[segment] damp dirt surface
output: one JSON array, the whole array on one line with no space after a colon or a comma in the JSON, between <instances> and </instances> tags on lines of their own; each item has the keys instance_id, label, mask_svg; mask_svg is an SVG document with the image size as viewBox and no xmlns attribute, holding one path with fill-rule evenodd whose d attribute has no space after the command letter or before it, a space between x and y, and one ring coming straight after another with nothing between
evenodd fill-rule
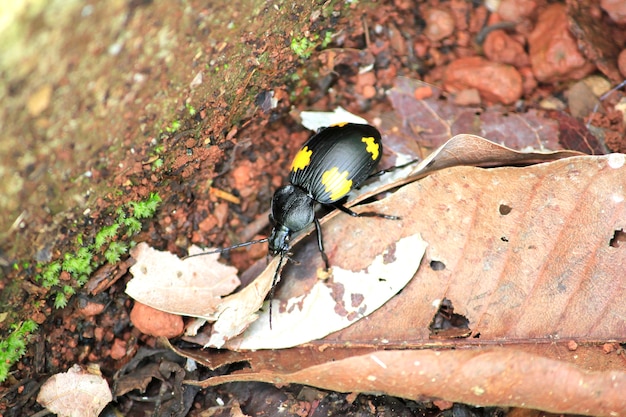
<instances>
[{"instance_id":1,"label":"damp dirt surface","mask_svg":"<svg viewBox=\"0 0 626 417\"><path fill-rule=\"evenodd\" d=\"M122 367L142 368L158 362L185 365L170 352L158 349L156 338L140 333L129 320L133 302L124 292L130 264L125 254L117 263L104 263L89 274L87 283L80 289L72 275L61 273L60 284L77 288L65 308L55 308L54 288L45 288L35 278L46 265L93 243L97 231L116 222L117 210L157 194L162 200L154 217L142 220L142 230L131 239L183 256L190 245L223 247L268 235L270 228L267 213L273 193L285 181L292 157L311 133L298 123L300 110L328 111L340 106L371 121L392 110L386 94L400 75L442 85L446 67L455 59L484 54L483 36L498 28L525 47L523 39L529 28L502 25L485 30L497 22L481 2L437 1L415 3L400 0L377 2L266 2L235 0L228 2L119 1L90 3L60 2L15 17L15 33L1 58L0 163L0 258L3 320L0 324L3 338L11 332L11 325L31 318L40 326L28 343L25 356L13 367L0 395L0 416L32 415L43 408L34 402L40 385L50 376L78 364L96 363L112 387ZM150 415L157 406L160 415L195 415L225 402L238 404L245 415L266 415L279 404L286 404L290 415L371 415L441 415L442 411L483 415L503 415L501 410L468 408L446 403L421 403L389 397L332 393L299 386L279 387L257 383L239 383L201 390L176 391L174 371L169 379L160 374L144 386L146 393L126 392L110 406L127 415ZM537 82L527 71L529 63L520 62L521 96L496 106L506 112L538 107L547 98L565 103L564 94L580 73ZM623 94L618 89L590 117L604 134L600 149L625 152L622 114L613 109ZM228 262L242 271L267 254L265 245L227 255ZM588 73L602 75L613 85L618 84L614 71L591 69ZM590 3L612 29L620 29L596 3ZM522 17L531 24L546 2ZM477 104L487 109L498 95L488 95ZM617 35L615 43L623 49L626 41ZM231 415L232 408L210 415ZM565 125L576 120L567 115ZM593 147L583 142L581 151ZM475 94L467 99L475 105Z\"/></svg>"}]
</instances>

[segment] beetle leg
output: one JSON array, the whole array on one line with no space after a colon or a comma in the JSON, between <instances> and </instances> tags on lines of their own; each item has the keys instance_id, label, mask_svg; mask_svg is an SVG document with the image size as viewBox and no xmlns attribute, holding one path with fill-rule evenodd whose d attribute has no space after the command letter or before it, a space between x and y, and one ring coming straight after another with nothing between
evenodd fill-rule
<instances>
[{"instance_id":1,"label":"beetle leg","mask_svg":"<svg viewBox=\"0 0 626 417\"><path fill-rule=\"evenodd\" d=\"M321 254L323 260L325 264L325 270L329 270L330 267L328 258L324 250L322 237L322 233L321 226L318 219L314 218L315 227L316 227L317 238L318 248Z\"/></svg>"},{"instance_id":2,"label":"beetle leg","mask_svg":"<svg viewBox=\"0 0 626 417\"><path fill-rule=\"evenodd\" d=\"M341 204L334 204L331 206L353 217L378 217L383 218L389 220L398 220L402 219L399 216L389 215L383 213L371 212L365 212L357 213L344 206Z\"/></svg>"}]
</instances>

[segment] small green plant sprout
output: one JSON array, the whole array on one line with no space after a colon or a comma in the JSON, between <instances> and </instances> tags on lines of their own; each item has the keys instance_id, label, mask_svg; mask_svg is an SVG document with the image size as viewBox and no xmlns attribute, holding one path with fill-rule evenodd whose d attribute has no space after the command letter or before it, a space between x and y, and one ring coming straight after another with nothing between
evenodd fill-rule
<instances>
[{"instance_id":1,"label":"small green plant sprout","mask_svg":"<svg viewBox=\"0 0 626 417\"><path fill-rule=\"evenodd\" d=\"M67 306L68 300L67 296L62 292L61 291L57 291L54 298L54 307L57 309L61 309Z\"/></svg>"},{"instance_id":2,"label":"small green plant sprout","mask_svg":"<svg viewBox=\"0 0 626 417\"><path fill-rule=\"evenodd\" d=\"M61 263L57 260L46 265L43 269L41 273L36 276L35 280L40 283L44 288L48 289L59 284L59 275L61 271Z\"/></svg>"},{"instance_id":3,"label":"small green plant sprout","mask_svg":"<svg viewBox=\"0 0 626 417\"><path fill-rule=\"evenodd\" d=\"M27 320L19 324L13 324L11 327L11 332L6 339L0 341L0 382L3 382L7 379L11 366L19 360L25 353L29 337L38 327L36 323L32 320Z\"/></svg>"},{"instance_id":4,"label":"small green plant sprout","mask_svg":"<svg viewBox=\"0 0 626 417\"><path fill-rule=\"evenodd\" d=\"M104 255L106 259L110 264L114 264L120 261L121 255L125 254L128 250L128 245L122 242L111 242L109 246L105 252Z\"/></svg>"},{"instance_id":5,"label":"small green plant sprout","mask_svg":"<svg viewBox=\"0 0 626 417\"><path fill-rule=\"evenodd\" d=\"M326 31L324 35L324 37L321 44L321 48L324 49L328 47L328 46L332 41L333 32L331 31Z\"/></svg>"},{"instance_id":6,"label":"small green plant sprout","mask_svg":"<svg viewBox=\"0 0 626 417\"><path fill-rule=\"evenodd\" d=\"M155 171L162 167L164 164L164 162L162 158L158 158L152 162L152 166L151 167L153 171Z\"/></svg>"},{"instance_id":7,"label":"small green plant sprout","mask_svg":"<svg viewBox=\"0 0 626 417\"><path fill-rule=\"evenodd\" d=\"M127 236L131 236L140 232L142 227L142 225L140 221L133 217L127 217L123 219L122 218L122 223L127 229Z\"/></svg>"},{"instance_id":8,"label":"small green plant sprout","mask_svg":"<svg viewBox=\"0 0 626 417\"><path fill-rule=\"evenodd\" d=\"M131 202L130 204L133 209L133 217L137 219L142 219L152 217L155 213L157 209L160 202L162 201L159 195L155 193L151 193L148 199L144 201L138 202Z\"/></svg>"},{"instance_id":9,"label":"small green plant sprout","mask_svg":"<svg viewBox=\"0 0 626 417\"><path fill-rule=\"evenodd\" d=\"M56 292L55 297L54 306L58 309L66 307L69 299L75 294L75 290L72 286L68 285L64 285L61 291Z\"/></svg>"},{"instance_id":10,"label":"small green plant sprout","mask_svg":"<svg viewBox=\"0 0 626 417\"><path fill-rule=\"evenodd\" d=\"M310 41L305 36L300 38L293 38L291 41L291 48L294 53L299 57L303 59L309 58L316 46L315 41Z\"/></svg>"},{"instance_id":11,"label":"small green plant sprout","mask_svg":"<svg viewBox=\"0 0 626 417\"><path fill-rule=\"evenodd\" d=\"M83 275L89 275L93 270L92 262L93 255L89 247L82 247L74 254L66 253L62 265L62 269L72 275L72 277L77 278Z\"/></svg>"},{"instance_id":12,"label":"small green plant sprout","mask_svg":"<svg viewBox=\"0 0 626 417\"><path fill-rule=\"evenodd\" d=\"M96 234L94 244L96 249L100 249L103 245L112 240L117 235L120 225L119 223L115 223L109 226L105 226Z\"/></svg>"},{"instance_id":13,"label":"small green plant sprout","mask_svg":"<svg viewBox=\"0 0 626 417\"><path fill-rule=\"evenodd\" d=\"M166 127L165 131L169 133L173 133L178 131L181 127L182 125L180 121L179 120L175 120L171 122L170 126Z\"/></svg>"},{"instance_id":14,"label":"small green plant sprout","mask_svg":"<svg viewBox=\"0 0 626 417\"><path fill-rule=\"evenodd\" d=\"M186 103L185 106L187 110L189 115L193 117L194 116L197 114L197 110L189 103Z\"/></svg>"}]
</instances>

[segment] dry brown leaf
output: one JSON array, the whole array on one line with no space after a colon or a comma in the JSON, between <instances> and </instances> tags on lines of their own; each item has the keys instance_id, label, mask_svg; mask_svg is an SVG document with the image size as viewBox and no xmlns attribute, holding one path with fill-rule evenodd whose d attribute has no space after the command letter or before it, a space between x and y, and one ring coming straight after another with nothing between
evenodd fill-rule
<instances>
[{"instance_id":1,"label":"dry brown leaf","mask_svg":"<svg viewBox=\"0 0 626 417\"><path fill-rule=\"evenodd\" d=\"M99 369L91 370L84 370L77 363L65 373L55 374L42 385L36 401L60 417L97 417L108 403L112 401L112 394L107 382L99 373Z\"/></svg>"},{"instance_id":2,"label":"dry brown leaf","mask_svg":"<svg viewBox=\"0 0 626 417\"><path fill-rule=\"evenodd\" d=\"M417 400L440 398L446 400L484 406L510 406L539 409L553 412L602 416L621 416L626 412L626 371L588 372L568 364L514 350L488 349L471 351L380 351L312 366L293 372L262 372L219 376L203 381L185 381L190 384L206 387L234 381L260 381L278 384L293 383L305 384L339 392L353 392L380 393Z\"/></svg>"},{"instance_id":3,"label":"dry brown leaf","mask_svg":"<svg viewBox=\"0 0 626 417\"><path fill-rule=\"evenodd\" d=\"M129 269L134 278L127 284L126 293L136 300L153 308L171 313L191 316L212 319L223 295L229 294L239 286L240 282L236 274L236 268L222 264L218 262L219 254L195 257L182 260L175 255L168 252L158 251L141 242L131 251L131 255L137 262ZM189 254L201 253L200 248L192 247Z\"/></svg>"},{"instance_id":4,"label":"dry brown leaf","mask_svg":"<svg viewBox=\"0 0 626 417\"><path fill-rule=\"evenodd\" d=\"M401 221L389 223L384 230L384 238L393 241L420 231L429 245L422 267L403 292L370 317L366 325L356 324L336 335L335 342L369 343L383 336L392 344L422 343L429 338L429 324L436 310L435 303L445 297L453 301L456 312L468 318L474 335L480 335L478 342L492 341L573 339L580 340L626 340L626 245L611 246L612 238L626 229L626 156L619 154L598 157L576 157L528 167L484 169L460 167L438 172L420 181L406 186L368 210L393 213L402 217ZM367 219L351 219L338 226L325 226L325 240L339 242L329 253L330 258L341 258L346 268L357 268L360 255L373 248L370 242L351 241L349 247L345 242L357 231L366 235L380 235L380 224ZM434 261L444 264L445 270L436 270L427 266Z\"/></svg>"},{"instance_id":5,"label":"dry brown leaf","mask_svg":"<svg viewBox=\"0 0 626 417\"><path fill-rule=\"evenodd\" d=\"M526 113L511 113L498 109L485 110L475 107L463 107L441 98L441 90L424 82L398 76L396 84L389 92L389 97L394 107L394 116L400 119L400 129L388 132L385 145L394 150L397 141L400 148L406 148L406 143L418 141L420 147L432 149L441 145L451 137L461 133L470 133L483 136L489 139L516 149L556 150L563 148L559 145L558 124L541 111L531 110ZM423 99L416 99L414 92L426 85L433 90L433 96Z\"/></svg>"}]
</instances>

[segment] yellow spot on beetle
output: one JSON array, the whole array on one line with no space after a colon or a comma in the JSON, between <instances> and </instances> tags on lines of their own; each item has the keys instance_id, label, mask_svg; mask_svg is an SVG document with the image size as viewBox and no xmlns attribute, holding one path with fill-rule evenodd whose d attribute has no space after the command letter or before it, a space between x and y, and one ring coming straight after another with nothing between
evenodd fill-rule
<instances>
[{"instance_id":1,"label":"yellow spot on beetle","mask_svg":"<svg viewBox=\"0 0 626 417\"><path fill-rule=\"evenodd\" d=\"M347 180L349 173L347 170L340 173L337 167L333 167L332 169L328 170L323 173L321 181L325 186L325 190L330 193L330 200L339 200L351 190L352 186L352 180Z\"/></svg>"},{"instance_id":2,"label":"yellow spot on beetle","mask_svg":"<svg viewBox=\"0 0 626 417\"><path fill-rule=\"evenodd\" d=\"M307 146L304 146L296 155L292 163L291 168L292 171L295 172L299 169L302 170L310 164L311 156L313 151L309 150Z\"/></svg>"},{"instance_id":3,"label":"yellow spot on beetle","mask_svg":"<svg viewBox=\"0 0 626 417\"><path fill-rule=\"evenodd\" d=\"M377 160L379 155L379 146L376 142L374 138L375 137L362 137L361 141L367 145L366 147L366 151L372 155L372 160Z\"/></svg>"},{"instance_id":4,"label":"yellow spot on beetle","mask_svg":"<svg viewBox=\"0 0 626 417\"><path fill-rule=\"evenodd\" d=\"M342 127L348 124L348 122L341 122L333 124L329 127Z\"/></svg>"}]
</instances>

